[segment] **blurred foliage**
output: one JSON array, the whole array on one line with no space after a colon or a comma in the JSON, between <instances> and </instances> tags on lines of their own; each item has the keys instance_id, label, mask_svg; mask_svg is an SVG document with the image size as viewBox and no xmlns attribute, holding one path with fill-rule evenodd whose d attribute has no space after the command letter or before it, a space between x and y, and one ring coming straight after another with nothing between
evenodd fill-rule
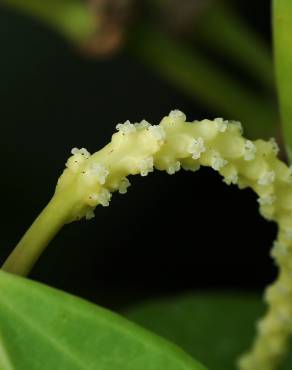
<instances>
[{"instance_id":1,"label":"blurred foliage","mask_svg":"<svg viewBox=\"0 0 292 370\"><path fill-rule=\"evenodd\" d=\"M23 223L21 211L18 230L15 234L15 208L19 206L19 197L7 197L6 201L4 229L1 238L9 248L33 217L52 187L52 178L56 177L61 169L60 156L65 158L72 140L85 143L90 135L92 148L101 144L113 129L101 124L96 128L96 138L92 134L97 118L93 105L103 106L109 120L116 119L114 105L126 101L121 98L130 88L135 89L138 81L129 74L126 87L121 75L128 60L112 54L122 47L132 56L142 61L166 80L166 85L158 88L145 76L144 83L150 92L153 87L156 93L171 95L170 101L177 105L177 97L171 94L168 83L179 89L200 106L201 102L219 115L226 115L243 121L247 134L251 137L279 136L272 67L271 52L265 42L233 8L232 4L218 2L191 12L186 11L179 24L172 25L173 15L178 15L177 1L163 1L153 0L129 3L129 13L115 21L113 14L115 7L107 9L104 1L87 2L79 0L1 0L4 6L20 17L24 14L41 22L59 33L78 49L84 61L62 51L64 44L54 35L56 44L48 52L42 43L51 40L48 34L38 40L35 36L39 31L37 27L18 38L17 31L12 29L6 47L14 57L2 71L8 81L6 95L17 93L14 108L3 106L12 117L18 109L19 119L12 122L5 152L11 159L3 163L5 175L2 184L14 194L19 194L19 183L23 189L32 189L37 174L41 171L44 188L32 197L23 190L21 204L28 213L28 219ZM135 218L140 225L143 214L152 215L145 227L153 227L153 222L165 229L180 228L169 220L175 201L170 206L168 196L159 196L166 213L158 213L152 206L158 183L148 184L147 205L138 210L137 204L145 188L134 190L125 203L117 199L117 212L101 210L99 226L106 235L100 240L93 242L96 231L91 224L68 227L64 233L81 246L79 251L60 237L47 255L53 263L41 263L39 268L44 270L44 281L51 275L54 284L67 288L70 284L75 293L86 294L96 300L110 293L103 290L102 274L106 271L107 277L127 276L131 285L137 283L136 292L131 291L128 298L118 284L113 284L116 291L112 295L124 302L144 290L139 285L139 273L147 274L151 263L151 273L144 279L157 290L159 277L168 286L178 284L179 279L176 275L178 267L163 266L163 275L158 261L155 266L159 252L163 261L177 262L178 250L164 250L163 237L149 247L152 237L141 237L140 230L135 231L134 238L140 240L139 251L127 248L128 241L123 233L126 228L136 229ZM251 323L263 310L262 304L254 297L223 297L203 295L155 302L129 310L128 317L180 345L186 350L211 364L217 369L219 364L227 370L236 355L248 346L253 331ZM214 187L219 188L219 179L207 178L209 200L203 195L195 204L202 219L217 222L222 217L221 209L226 206L220 192L216 193ZM262 258L249 241L249 232L244 232L242 238L245 248L225 250L225 238L220 251L214 251L214 285L222 276L226 267L219 266L223 254L236 261L246 252L246 260L253 252L253 261L258 266ZM245 221L245 204L253 201L246 192L239 200L234 196L229 214L241 213L230 221L234 230L233 241L242 231L242 226L234 227L245 222L257 225L253 216L256 207L248 210L251 216ZM97 247L101 249L112 248L115 258L107 270L103 270L104 254L99 262L92 262ZM190 268L186 279L197 280L206 267L199 256ZM141 112L142 103L137 102L134 95L142 90L142 85L130 96L132 118ZM121 244L128 259L142 262L128 271L121 263ZM237 284L238 264L226 272L226 284ZM259 276L257 266L254 275L243 266L240 270L245 282ZM94 272L96 279L90 288L82 287L82 279ZM86 103L81 108L77 119L75 108L82 94ZM256 229L255 238L265 236L271 227ZM24 152L25 168L16 155L13 162L13 154L20 150ZM29 37L30 58L21 60L27 49L25 36ZM194 259L187 248L181 247L185 259ZM178 189L177 183L169 181L169 187L173 189L173 199ZM223 228L215 225L213 231L217 238ZM140 68L130 63L129 69L135 74ZM19 76L13 73L15 66L24 69ZM187 178L190 192L197 183ZM87 130L79 130L81 117ZM39 80L38 69L47 77ZM177 240L173 237L175 244L182 243L180 234ZM76 272L80 273L80 278L71 281ZM119 212L127 215L123 224ZM180 202L178 214L186 207ZM126 119L129 113L125 108L122 115ZM180 193L186 192L185 186L181 184ZM42 141L34 138L40 138L49 143L44 147ZM162 191L165 178L159 180ZM163 100L155 104L168 106ZM88 249L88 256L84 256L84 247ZM147 272L142 266L147 261ZM261 252L266 254L266 250L260 246ZM148 248L141 248L144 241ZM52 64L44 64L48 58ZM72 258L68 264L68 252ZM261 276L265 275L261 264ZM216 208L210 213L209 206ZM100 241L109 243L104 247ZM184 264L181 270L187 273ZM207 335L212 330L216 335ZM52 145L55 150L48 152ZM69 90L73 93L66 97Z\"/></svg>"},{"instance_id":2,"label":"blurred foliage","mask_svg":"<svg viewBox=\"0 0 292 370\"><path fill-rule=\"evenodd\" d=\"M17 11L21 12L25 15L31 16L47 24L69 40L73 42L82 42L83 40L88 38L88 35L92 34L94 27L94 20L92 15L85 6L85 2L78 0L51 0L47 1L31 0L1 0L0 4L11 7Z\"/></svg>"},{"instance_id":3,"label":"blurred foliage","mask_svg":"<svg viewBox=\"0 0 292 370\"><path fill-rule=\"evenodd\" d=\"M151 68L157 70L160 75L186 94L210 107L220 115L243 122L247 133L252 138L261 137L280 136L277 129L278 115L273 90L273 73L270 52L265 43L232 8L227 2L219 1L184 0L179 2L172 0L151 0L141 2L114 0L109 1L99 0L58 0L41 2L37 0L0 0L5 4L21 11L49 24L53 28L74 43L88 56L94 57L111 54L122 45L123 40L129 40L131 53L140 58ZM252 83L248 84L222 68L222 63L244 70L256 84ZM212 60L217 53L224 61L219 64ZM260 89L260 85L265 86L265 92ZM212 53L205 53L206 49L210 49ZM124 36L128 29L128 37Z\"/></svg>"},{"instance_id":4,"label":"blurred foliage","mask_svg":"<svg viewBox=\"0 0 292 370\"><path fill-rule=\"evenodd\" d=\"M292 42L291 44L292 36L292 2L289 0L273 0L273 9L274 49L278 91L283 131L283 135L285 139L286 149L290 162L292 161L292 81Z\"/></svg>"},{"instance_id":5,"label":"blurred foliage","mask_svg":"<svg viewBox=\"0 0 292 370\"><path fill-rule=\"evenodd\" d=\"M171 38L166 34L155 28L148 25L144 25L136 28L130 43L130 47L133 53L141 58L150 66L157 70L162 77L169 81L176 87L182 90L199 101L206 104L217 112L224 113L224 117L228 119L235 118L242 121L247 134L255 138L262 137L268 137L273 134L276 126L277 118L273 101L259 95L253 91L249 91L246 87L222 71L219 70L215 63L189 47L183 42Z\"/></svg>"},{"instance_id":6,"label":"blurred foliage","mask_svg":"<svg viewBox=\"0 0 292 370\"><path fill-rule=\"evenodd\" d=\"M236 359L250 346L254 335L256 321L264 312L264 304L257 296L235 293L224 293L207 293L183 295L172 298L166 298L142 303L135 307L129 308L125 313L126 317L175 343L206 365L209 369L224 370L231 370L235 368ZM292 359L292 353L279 370L291 370Z\"/></svg>"}]
</instances>

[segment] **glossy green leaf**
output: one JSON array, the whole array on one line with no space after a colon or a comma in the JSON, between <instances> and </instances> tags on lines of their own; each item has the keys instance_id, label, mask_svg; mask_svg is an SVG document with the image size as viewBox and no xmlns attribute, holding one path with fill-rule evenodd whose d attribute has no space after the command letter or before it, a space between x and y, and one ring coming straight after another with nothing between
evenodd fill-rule
<instances>
[{"instance_id":1,"label":"glossy green leaf","mask_svg":"<svg viewBox=\"0 0 292 370\"><path fill-rule=\"evenodd\" d=\"M174 345L117 315L76 297L31 281L0 271L0 370L9 370L94 370L203 370L204 368L184 352Z\"/></svg>"},{"instance_id":2,"label":"glossy green leaf","mask_svg":"<svg viewBox=\"0 0 292 370\"><path fill-rule=\"evenodd\" d=\"M126 316L132 320L181 346L185 350L202 362L211 369L218 370L234 370L237 357L248 349L252 342L256 320L264 313L264 305L259 297L250 295L230 294L211 294L190 295L150 302L128 310ZM292 353L286 362L279 370L292 370Z\"/></svg>"}]
</instances>

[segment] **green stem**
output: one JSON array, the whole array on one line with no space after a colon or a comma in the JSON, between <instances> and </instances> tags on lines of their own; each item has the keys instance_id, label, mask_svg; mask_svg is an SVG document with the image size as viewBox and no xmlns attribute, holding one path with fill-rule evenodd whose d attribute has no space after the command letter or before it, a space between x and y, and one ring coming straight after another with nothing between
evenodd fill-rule
<instances>
[{"instance_id":1,"label":"green stem","mask_svg":"<svg viewBox=\"0 0 292 370\"><path fill-rule=\"evenodd\" d=\"M87 6L81 0L4 0L0 0L0 3L14 8L38 19L49 25L71 41L76 42L82 42L92 35L96 27L94 21L93 16Z\"/></svg>"},{"instance_id":2,"label":"green stem","mask_svg":"<svg viewBox=\"0 0 292 370\"><path fill-rule=\"evenodd\" d=\"M166 34L148 25L136 27L130 42L130 48L137 56L141 58L149 65L153 67L166 79L171 82L189 95L200 100L210 106L213 110L218 112L228 118L241 120L245 125L248 134L252 137L261 137L266 138L276 135L276 124L278 119L273 100L269 100L250 91L221 71L210 61L181 43L169 38Z\"/></svg>"},{"instance_id":3,"label":"green stem","mask_svg":"<svg viewBox=\"0 0 292 370\"><path fill-rule=\"evenodd\" d=\"M196 38L215 49L219 52L223 54L231 60L232 59L245 69L264 86L270 88L274 88L274 72L272 59L270 51L261 38L254 32L250 28L243 19L225 5L220 3L211 6L196 26L195 30Z\"/></svg>"},{"instance_id":4,"label":"green stem","mask_svg":"<svg viewBox=\"0 0 292 370\"><path fill-rule=\"evenodd\" d=\"M292 0L273 0L273 23L274 45L274 52L276 71L276 75L281 117L283 129L283 134L288 156L291 163L292 161L292 40Z\"/></svg>"},{"instance_id":5,"label":"green stem","mask_svg":"<svg viewBox=\"0 0 292 370\"><path fill-rule=\"evenodd\" d=\"M72 207L69 198L64 197L64 194L61 196L54 195L49 203L40 214L22 238L8 258L2 267L2 269L8 272L20 275L25 276L29 273L41 254L49 243L59 231L65 223Z\"/></svg>"}]
</instances>

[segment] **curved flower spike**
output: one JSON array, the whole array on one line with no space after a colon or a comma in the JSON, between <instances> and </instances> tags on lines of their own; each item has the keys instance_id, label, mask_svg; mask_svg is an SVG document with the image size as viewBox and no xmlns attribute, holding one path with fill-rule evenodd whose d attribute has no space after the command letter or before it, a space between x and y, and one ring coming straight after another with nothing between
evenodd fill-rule
<instances>
[{"instance_id":1,"label":"curved flower spike","mask_svg":"<svg viewBox=\"0 0 292 370\"><path fill-rule=\"evenodd\" d=\"M152 125L144 120L139 123L126 122L117 126L117 132L113 134L111 142L91 156L85 148L80 149L74 148L66 164L66 168L58 181L55 193L51 201L25 235L3 266L5 270L20 274L28 273L44 248L64 224L84 217L88 219L94 217L94 210L97 205L108 206L113 192L126 193L130 183L126 176L139 174L144 177L155 168L173 174L181 169L196 171L202 166L208 166L219 172L226 184L236 184L241 188L250 187L257 193L260 212L266 219L276 221L279 227L277 240L272 252L280 271L276 282L266 290L265 297L269 307L266 315L257 326L258 333L251 351L239 361L239 369L244 370L274 370L286 351L288 337L292 331L292 197L292 170L277 158L278 148L274 139L267 141L260 140L252 141L243 137L241 124L233 120L229 122L221 119L186 122L186 116L177 109L162 119L159 125Z\"/></svg>"}]
</instances>

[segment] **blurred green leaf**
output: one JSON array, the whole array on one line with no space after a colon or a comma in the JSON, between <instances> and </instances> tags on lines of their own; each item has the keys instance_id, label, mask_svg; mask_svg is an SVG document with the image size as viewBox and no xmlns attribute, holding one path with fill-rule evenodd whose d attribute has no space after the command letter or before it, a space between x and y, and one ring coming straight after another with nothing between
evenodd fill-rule
<instances>
[{"instance_id":1,"label":"blurred green leaf","mask_svg":"<svg viewBox=\"0 0 292 370\"><path fill-rule=\"evenodd\" d=\"M282 120L283 134L286 146L287 152L290 162L292 161L292 0L273 0L273 25L274 45L274 49L276 72L277 85L279 98L281 116Z\"/></svg>"},{"instance_id":2,"label":"blurred green leaf","mask_svg":"<svg viewBox=\"0 0 292 370\"><path fill-rule=\"evenodd\" d=\"M159 28L151 26L147 20L143 26L139 20L131 30L128 41L130 50L136 55L157 71L162 77L193 98L204 103L218 115L222 115L227 119L240 120L244 125L247 135L251 138L269 138L277 134L278 113L274 98L245 87L244 83L239 82L194 48L170 36ZM202 20L203 25L198 25L198 36L221 51L244 66L266 84L270 87L273 83L272 64L267 51L260 39L256 38L246 25L238 18L221 6L215 6L206 17L207 21ZM90 12L90 7L80 0L52 0L48 1L30 0L0 0L0 4L8 5L46 23L66 38L83 47L89 46L88 42L97 31L98 27L97 19L94 19L94 12ZM160 5L165 5L163 0Z\"/></svg>"},{"instance_id":3,"label":"blurred green leaf","mask_svg":"<svg viewBox=\"0 0 292 370\"><path fill-rule=\"evenodd\" d=\"M219 1L213 4L209 8L205 15L201 18L195 28L195 35L199 42L203 42L217 51L235 62L268 89L274 89L274 72L272 56L272 52L258 34L249 26L244 17L240 17L233 9L226 4Z\"/></svg>"},{"instance_id":4,"label":"blurred green leaf","mask_svg":"<svg viewBox=\"0 0 292 370\"><path fill-rule=\"evenodd\" d=\"M192 33L193 37L197 43L215 51L237 64L257 81L270 90L274 90L274 72L271 48L266 44L261 35L257 33L249 23L249 19L235 10L232 2L218 0L206 2L197 0L192 2L182 1L184 5L179 9L174 2L162 0L146 0L156 13L160 13L169 18L171 15L173 19L168 19L168 23L177 31L182 32ZM178 16L179 22L175 18L175 10L181 16Z\"/></svg>"},{"instance_id":5,"label":"blurred green leaf","mask_svg":"<svg viewBox=\"0 0 292 370\"><path fill-rule=\"evenodd\" d=\"M248 89L243 85L224 72L212 61L208 59L186 44L178 41L170 37L164 32L149 24L144 24L136 27L130 38L129 43L130 50L150 66L158 71L159 74L185 93L210 107L220 115L224 115L226 119L241 120L248 136L252 138L269 138L276 135L278 116L277 110L273 100L260 95L255 92Z\"/></svg>"},{"instance_id":6,"label":"blurred green leaf","mask_svg":"<svg viewBox=\"0 0 292 370\"><path fill-rule=\"evenodd\" d=\"M83 1L79 0L51 0L47 1L35 0L0 0L0 5L8 6L35 18L46 23L71 41L80 43L92 35L95 30L95 24L93 16L89 9Z\"/></svg>"},{"instance_id":7,"label":"blurred green leaf","mask_svg":"<svg viewBox=\"0 0 292 370\"><path fill-rule=\"evenodd\" d=\"M0 370L7 370L73 370L77 369L124 370L204 370L202 366L174 345L115 314L73 296L31 281L0 271Z\"/></svg>"},{"instance_id":8,"label":"blurred green leaf","mask_svg":"<svg viewBox=\"0 0 292 370\"><path fill-rule=\"evenodd\" d=\"M181 296L174 298L154 301L129 309L126 313L126 317L181 346L186 351L207 365L209 369L220 370L234 370L236 359L250 347L254 334L255 321L264 313L264 305L258 296L234 294L207 293L203 294ZM292 354L280 370L292 370Z\"/></svg>"}]
</instances>

